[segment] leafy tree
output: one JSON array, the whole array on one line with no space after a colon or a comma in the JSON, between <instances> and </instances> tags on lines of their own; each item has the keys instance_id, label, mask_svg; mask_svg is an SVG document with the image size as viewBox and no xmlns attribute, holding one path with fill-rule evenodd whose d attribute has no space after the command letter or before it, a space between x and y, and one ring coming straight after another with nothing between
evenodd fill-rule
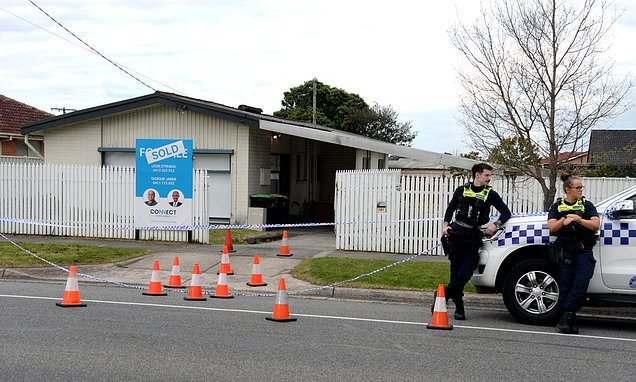
<instances>
[{"instance_id":1,"label":"leafy tree","mask_svg":"<svg viewBox=\"0 0 636 382\"><path fill-rule=\"evenodd\" d=\"M412 127L411 122L397 122L398 113L389 106L382 106L376 103L372 108L352 110L350 116L354 126L359 126L359 130L355 133L390 143L410 145L418 133L410 131Z\"/></svg>"},{"instance_id":2,"label":"leafy tree","mask_svg":"<svg viewBox=\"0 0 636 382\"><path fill-rule=\"evenodd\" d=\"M329 86L317 81L316 86L316 123L324 126L341 130L392 143L409 145L417 134L411 131L411 122L397 122L398 114L389 106L381 106L376 103L372 108L357 94L349 93L342 89ZM295 87L284 93L281 110L274 112L274 116L306 122L312 122L313 102L313 79L299 86Z\"/></svg>"},{"instance_id":3,"label":"leafy tree","mask_svg":"<svg viewBox=\"0 0 636 382\"><path fill-rule=\"evenodd\" d=\"M489 162L510 166L516 168L532 166L538 163L541 159L537 153L538 149L531 141L523 137L513 136L510 137L502 138L498 145L494 146L490 151Z\"/></svg>"},{"instance_id":4,"label":"leafy tree","mask_svg":"<svg viewBox=\"0 0 636 382\"><path fill-rule=\"evenodd\" d=\"M544 194L544 208L548 208L555 197L559 167L557 160L559 152L581 151L591 128L626 111L624 100L632 85L631 77L617 79L612 77L613 63L606 58L605 36L617 18L608 16L610 4L604 1L590 0L499 0L490 7L483 7L480 17L470 26L459 22L450 32L451 41L463 56L466 64L459 74L460 82L464 90L460 103L463 115L462 121L473 147L488 156L505 158L508 166L539 181ZM550 158L547 180L539 163L528 161L533 149L537 156ZM521 148L517 155L508 146Z\"/></svg>"},{"instance_id":5,"label":"leafy tree","mask_svg":"<svg viewBox=\"0 0 636 382\"><path fill-rule=\"evenodd\" d=\"M593 177L636 177L636 166L632 164L622 163L624 164L617 164L605 163L596 166L593 170L588 171L584 176Z\"/></svg>"}]
</instances>

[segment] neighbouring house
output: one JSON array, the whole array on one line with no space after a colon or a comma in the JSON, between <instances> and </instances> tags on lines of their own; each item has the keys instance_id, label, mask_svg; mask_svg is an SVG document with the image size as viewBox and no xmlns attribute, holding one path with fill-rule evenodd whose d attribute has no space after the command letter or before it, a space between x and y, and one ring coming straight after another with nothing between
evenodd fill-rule
<instances>
[{"instance_id":1,"label":"neighbouring house","mask_svg":"<svg viewBox=\"0 0 636 382\"><path fill-rule=\"evenodd\" d=\"M618 129L612 129L610 130L592 130L590 135L589 146L589 162L595 165L604 164L612 164L616 165L627 164L636 164L636 130Z\"/></svg>"},{"instance_id":2,"label":"neighbouring house","mask_svg":"<svg viewBox=\"0 0 636 382\"><path fill-rule=\"evenodd\" d=\"M42 159L41 154L43 150L43 137L40 135L34 135L26 136L21 133L20 127L28 123L43 120L51 117L54 115L0 94L0 158L15 159Z\"/></svg>"},{"instance_id":3,"label":"neighbouring house","mask_svg":"<svg viewBox=\"0 0 636 382\"><path fill-rule=\"evenodd\" d=\"M589 156L587 152L568 151L570 152L562 152L557 155L557 162L559 166L567 166L569 165L575 167L586 167L588 164L588 158ZM540 161L540 165L544 168L547 167L550 162L550 158L545 158Z\"/></svg>"},{"instance_id":4,"label":"neighbouring house","mask_svg":"<svg viewBox=\"0 0 636 382\"><path fill-rule=\"evenodd\" d=\"M194 167L207 170L209 183L208 200L209 220L240 224L248 222L251 194L281 194L287 196L289 214L313 221L332 221L336 171L342 170L369 169L386 169L387 155L391 154L454 167L469 168L474 162L463 158L396 145L317 125L287 120L263 114L261 109L243 105L235 108L204 100L163 92L156 92L151 94L69 113L24 125L21 132L27 136L38 134L44 138L44 162L53 163L135 167L135 138L169 138L192 139Z\"/></svg>"}]
</instances>

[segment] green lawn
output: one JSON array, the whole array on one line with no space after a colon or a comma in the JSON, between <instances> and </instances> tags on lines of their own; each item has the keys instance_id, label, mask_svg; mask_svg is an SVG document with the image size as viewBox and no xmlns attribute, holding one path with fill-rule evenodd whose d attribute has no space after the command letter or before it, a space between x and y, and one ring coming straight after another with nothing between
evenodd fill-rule
<instances>
[{"instance_id":1,"label":"green lawn","mask_svg":"<svg viewBox=\"0 0 636 382\"><path fill-rule=\"evenodd\" d=\"M397 265L388 269L343 285L348 287L422 290L431 291L437 289L438 284L447 284L449 277L449 265L445 262L432 262L412 261ZM292 276L319 285L327 285L352 278L357 276L383 267L394 262L389 260L379 260L329 257L306 259L292 271ZM475 287L468 283L464 292L475 292Z\"/></svg>"},{"instance_id":2,"label":"green lawn","mask_svg":"<svg viewBox=\"0 0 636 382\"><path fill-rule=\"evenodd\" d=\"M45 259L59 265L101 264L106 263L112 263L141 256L149 252L148 250L138 249L131 249L90 246L74 244L53 244L31 243L18 243L19 245ZM26 253L10 243L2 242L0 245L0 267L44 267L49 265L46 263Z\"/></svg>"}]
</instances>

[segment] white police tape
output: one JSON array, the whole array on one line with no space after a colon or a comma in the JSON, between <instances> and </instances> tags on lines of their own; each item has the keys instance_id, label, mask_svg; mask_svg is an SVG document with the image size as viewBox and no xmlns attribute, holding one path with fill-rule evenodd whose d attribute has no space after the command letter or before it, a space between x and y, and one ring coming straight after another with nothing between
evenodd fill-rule
<instances>
[{"instance_id":1,"label":"white police tape","mask_svg":"<svg viewBox=\"0 0 636 382\"><path fill-rule=\"evenodd\" d=\"M290 291L288 295L299 295L314 291L328 289L357 280L361 278L373 275L397 265L413 260L418 257L429 253L434 249L441 245L439 243L425 251L406 258L369 272L354 277L350 279L337 282L328 285L304 289L297 291ZM52 262L42 257L23 247L0 232L2 238L29 255L38 259L57 269L68 273L69 269ZM94 281L112 284L127 288L142 290L147 289L141 286L124 283L119 281L96 277L88 274L77 272L78 276ZM234 295L250 297L275 297L277 294L269 293L253 293L235 292ZM168 292L187 293L187 290L182 289L162 288ZM208 291L203 291L202 295L214 295L216 292Z\"/></svg>"},{"instance_id":2,"label":"white police tape","mask_svg":"<svg viewBox=\"0 0 636 382\"><path fill-rule=\"evenodd\" d=\"M109 228L120 231L131 230L185 231L202 230L241 229L294 228L327 226L350 225L383 224L385 225L409 222L434 221L440 221L443 219L438 217L436 218L422 218L402 219L386 221L368 221L356 222L352 221L346 222L304 223L266 224L225 224L203 225L185 225L163 226L143 226L137 227L131 226L117 226ZM0 217L0 222L16 223L21 224L54 227L76 229L80 229L85 228L79 226L51 223L34 220ZM525 213L517 213L511 215L514 217L545 216L548 212L529 212ZM491 215L492 220L496 218L500 215Z\"/></svg>"}]
</instances>

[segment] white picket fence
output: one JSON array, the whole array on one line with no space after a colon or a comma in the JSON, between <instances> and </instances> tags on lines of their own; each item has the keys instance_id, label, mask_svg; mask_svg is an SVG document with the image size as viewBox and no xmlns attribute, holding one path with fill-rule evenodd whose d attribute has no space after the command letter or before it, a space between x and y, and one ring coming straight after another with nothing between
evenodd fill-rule
<instances>
[{"instance_id":1,"label":"white picket fence","mask_svg":"<svg viewBox=\"0 0 636 382\"><path fill-rule=\"evenodd\" d=\"M37 163L0 163L0 232L4 233L135 239L134 216L134 195L135 175L134 168L61 165ZM193 179L193 207L194 225L206 226L208 222L207 205L207 174L205 170L194 170ZM139 232L139 238L146 240L187 241L188 231L144 230ZM193 230L192 241L209 243L209 230Z\"/></svg>"},{"instance_id":2,"label":"white picket fence","mask_svg":"<svg viewBox=\"0 0 636 382\"><path fill-rule=\"evenodd\" d=\"M466 183L468 179L459 177L433 176L401 175L399 170L356 170L352 171L341 171L336 174L335 208L336 230L336 249L348 250L413 254L423 252L436 245L441 235L442 218L454 190L459 186ZM522 213L543 211L543 194L539 185L535 180L521 177L501 177L495 176L490 184L501 196L513 213ZM585 191L584 196L595 203L636 183L636 178L584 178ZM441 254L441 250L437 248L431 254ZM561 187L559 183L557 195L561 195Z\"/></svg>"}]
</instances>

